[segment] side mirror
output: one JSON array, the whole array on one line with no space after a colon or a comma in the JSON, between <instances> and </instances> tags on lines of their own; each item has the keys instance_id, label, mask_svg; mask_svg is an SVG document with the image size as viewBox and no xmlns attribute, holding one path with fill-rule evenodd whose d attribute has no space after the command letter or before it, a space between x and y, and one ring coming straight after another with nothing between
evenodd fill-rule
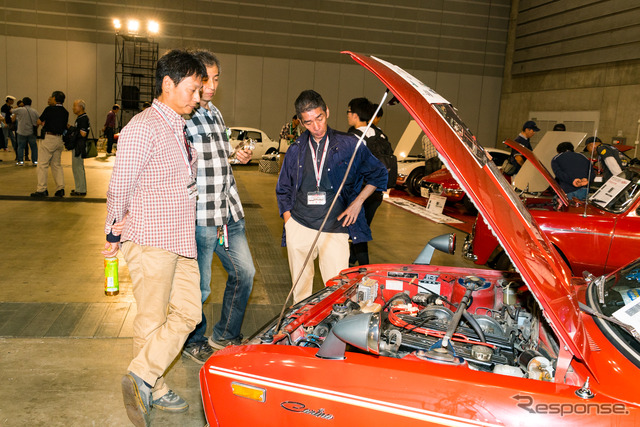
<instances>
[{"instance_id":1,"label":"side mirror","mask_svg":"<svg viewBox=\"0 0 640 427\"><path fill-rule=\"evenodd\" d=\"M451 233L432 238L421 252L413 263L416 264L429 265L434 252L436 249L442 252L452 255L455 253L456 239L456 233Z\"/></svg>"}]
</instances>

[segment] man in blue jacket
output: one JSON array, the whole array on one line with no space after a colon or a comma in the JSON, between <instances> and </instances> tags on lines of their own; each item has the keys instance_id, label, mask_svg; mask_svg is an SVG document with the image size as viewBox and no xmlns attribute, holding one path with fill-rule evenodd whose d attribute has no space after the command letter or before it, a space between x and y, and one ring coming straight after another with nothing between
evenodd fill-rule
<instances>
[{"instance_id":1,"label":"man in blue jacket","mask_svg":"<svg viewBox=\"0 0 640 427\"><path fill-rule=\"evenodd\" d=\"M576 198L583 201L587 199L589 179L593 180L595 173L588 158L581 154L574 152L574 145L570 142L562 142L557 147L557 155L552 159L551 164L556 180L565 192L569 200Z\"/></svg>"},{"instance_id":2,"label":"man in blue jacket","mask_svg":"<svg viewBox=\"0 0 640 427\"><path fill-rule=\"evenodd\" d=\"M294 304L311 295L314 273L313 260L319 256L319 265L324 283L349 265L349 236L354 243L371 241L371 232L366 222L362 204L375 191L385 191L387 183L387 169L363 144L356 148L358 137L328 128L327 121L330 112L320 94L312 90L305 90L295 101L296 113L307 130L290 146L284 159L276 188L276 193L280 214L284 220L285 235L282 242L287 245L290 270L293 281L303 271L301 278L294 291ZM342 191L329 215L308 263L304 265L305 259L341 184L355 150L355 157ZM363 188L363 179L367 183Z\"/></svg>"}]
</instances>

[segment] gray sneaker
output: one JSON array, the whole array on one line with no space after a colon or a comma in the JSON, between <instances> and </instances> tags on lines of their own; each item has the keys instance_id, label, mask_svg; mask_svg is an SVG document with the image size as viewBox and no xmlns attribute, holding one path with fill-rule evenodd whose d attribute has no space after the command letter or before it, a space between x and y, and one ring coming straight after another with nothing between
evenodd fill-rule
<instances>
[{"instance_id":1,"label":"gray sneaker","mask_svg":"<svg viewBox=\"0 0 640 427\"><path fill-rule=\"evenodd\" d=\"M243 339L243 335L241 334L237 337L232 339L224 340L217 340L212 337L214 336L208 337L208 341L210 345L213 349L218 350L222 349L230 345L240 345Z\"/></svg>"},{"instance_id":2,"label":"gray sneaker","mask_svg":"<svg viewBox=\"0 0 640 427\"><path fill-rule=\"evenodd\" d=\"M209 344L207 341L200 343L196 343L190 344L184 347L182 354L187 357L200 364L204 364L208 359L215 351Z\"/></svg>"},{"instance_id":3,"label":"gray sneaker","mask_svg":"<svg viewBox=\"0 0 640 427\"><path fill-rule=\"evenodd\" d=\"M183 399L171 390L169 390L166 394L159 398L153 401L152 406L157 409L161 410L175 413L179 413L187 411L189 407L188 403Z\"/></svg>"},{"instance_id":4,"label":"gray sneaker","mask_svg":"<svg viewBox=\"0 0 640 427\"><path fill-rule=\"evenodd\" d=\"M151 394L150 386L149 388L142 379L130 371L121 379L123 398L128 417L133 424L137 427L148 427L150 424L149 416L150 412Z\"/></svg>"}]
</instances>

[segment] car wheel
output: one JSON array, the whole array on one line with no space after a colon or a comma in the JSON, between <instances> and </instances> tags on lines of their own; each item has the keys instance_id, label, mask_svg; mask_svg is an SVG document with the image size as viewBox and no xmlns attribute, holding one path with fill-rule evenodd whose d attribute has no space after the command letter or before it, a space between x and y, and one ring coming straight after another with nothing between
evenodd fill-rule
<instances>
[{"instance_id":1,"label":"car wheel","mask_svg":"<svg viewBox=\"0 0 640 427\"><path fill-rule=\"evenodd\" d=\"M277 149L273 147L270 147L270 148L266 150L265 154L273 154L277 153Z\"/></svg>"},{"instance_id":2,"label":"car wheel","mask_svg":"<svg viewBox=\"0 0 640 427\"><path fill-rule=\"evenodd\" d=\"M473 203L467 195L465 195L462 200L462 202L467 213L467 214L472 215L477 215L478 211Z\"/></svg>"},{"instance_id":3,"label":"car wheel","mask_svg":"<svg viewBox=\"0 0 640 427\"><path fill-rule=\"evenodd\" d=\"M493 263L493 268L497 270L506 271L511 271L515 270L506 252L502 251L495 259Z\"/></svg>"},{"instance_id":4,"label":"car wheel","mask_svg":"<svg viewBox=\"0 0 640 427\"><path fill-rule=\"evenodd\" d=\"M421 194L420 188L420 183L422 179L425 175L425 167L417 167L411 172L407 178L406 183L408 193L414 196L420 196Z\"/></svg>"}]
</instances>

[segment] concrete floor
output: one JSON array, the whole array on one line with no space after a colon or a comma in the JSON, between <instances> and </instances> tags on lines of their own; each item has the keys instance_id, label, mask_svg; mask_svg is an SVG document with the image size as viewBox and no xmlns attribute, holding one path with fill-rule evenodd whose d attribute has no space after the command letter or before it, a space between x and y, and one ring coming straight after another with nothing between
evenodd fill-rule
<instances>
[{"instance_id":1,"label":"concrete floor","mask_svg":"<svg viewBox=\"0 0 640 427\"><path fill-rule=\"evenodd\" d=\"M100 252L104 244L103 224L106 212L106 192L114 157L106 158L103 154L85 161L88 186L88 197L38 200L28 197L36 188L36 168L14 166L14 152L0 152L0 205L2 254L0 266L0 426L123 426L130 425L121 401L120 380L132 358L131 325L136 310L125 260L120 256L120 295L111 298L104 295L103 258ZM260 173L255 165L236 167L235 172L247 217L247 232L257 270L253 291L243 326L245 336L249 335L279 311L291 285L285 250L280 245L282 222L278 215L274 190L277 176ZM373 221L374 241L369 244L371 263L411 263L431 237L452 231L448 226L436 224L384 202ZM184 414L151 413L153 426L202 426L206 424L201 405L198 378L199 365L186 358L179 357L167 374L168 384L191 404L190 410ZM226 275L215 258L211 296L205 307L211 326L217 319ZM455 256L436 253L434 263L446 265L473 266L458 255L465 233L458 233L458 250ZM63 159L67 195L74 188L69 152L64 152ZM56 189L49 174L49 194ZM321 280L316 280L315 288L322 287Z\"/></svg>"}]
</instances>

